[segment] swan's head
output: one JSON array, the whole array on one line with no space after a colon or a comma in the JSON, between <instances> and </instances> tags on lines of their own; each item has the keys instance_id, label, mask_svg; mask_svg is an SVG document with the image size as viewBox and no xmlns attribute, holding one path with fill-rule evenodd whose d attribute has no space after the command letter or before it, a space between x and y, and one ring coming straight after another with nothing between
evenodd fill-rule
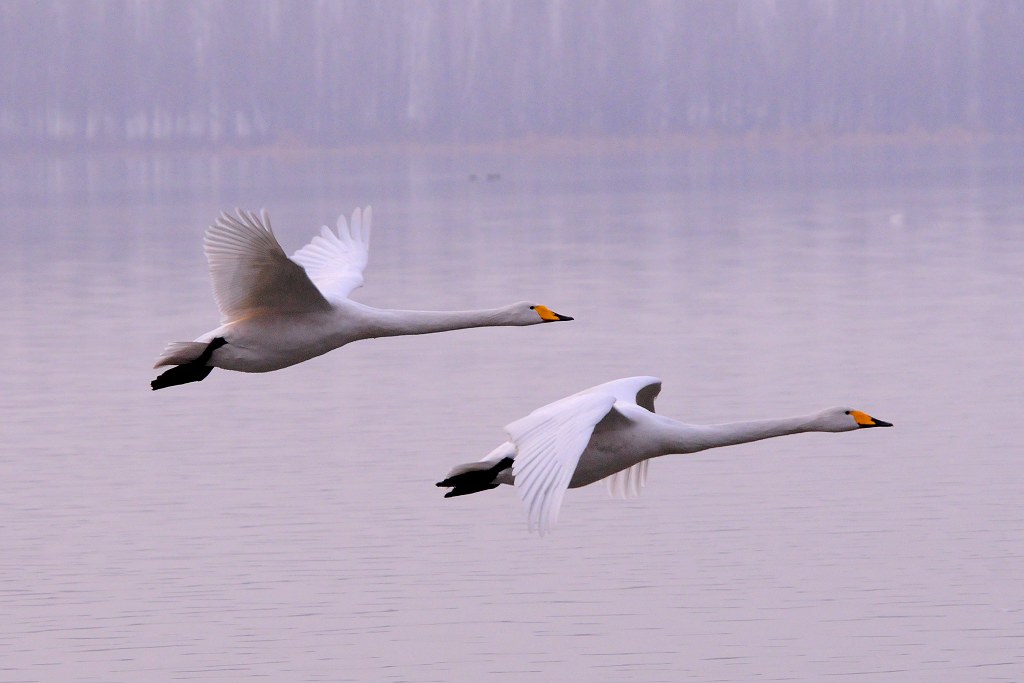
<instances>
[{"instance_id":1,"label":"swan's head","mask_svg":"<svg viewBox=\"0 0 1024 683\"><path fill-rule=\"evenodd\" d=\"M816 416L815 427L821 431L839 432L874 427L892 427L891 423L879 420L861 411L845 407L835 407L823 411Z\"/></svg>"},{"instance_id":2,"label":"swan's head","mask_svg":"<svg viewBox=\"0 0 1024 683\"><path fill-rule=\"evenodd\" d=\"M510 307L512 319L515 324L528 325L551 322L564 321L572 321L574 318L556 313L546 306L529 302L520 302Z\"/></svg>"}]
</instances>

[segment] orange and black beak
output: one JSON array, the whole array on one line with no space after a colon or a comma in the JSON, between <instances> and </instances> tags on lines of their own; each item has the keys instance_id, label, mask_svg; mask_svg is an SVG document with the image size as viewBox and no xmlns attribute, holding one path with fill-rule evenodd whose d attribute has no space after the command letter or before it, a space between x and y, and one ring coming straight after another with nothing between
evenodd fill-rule
<instances>
[{"instance_id":1,"label":"orange and black beak","mask_svg":"<svg viewBox=\"0 0 1024 683\"><path fill-rule=\"evenodd\" d=\"M878 427L893 427L892 423L887 422L874 418L867 414L856 410L851 410L850 414L855 420L859 428Z\"/></svg>"},{"instance_id":2,"label":"orange and black beak","mask_svg":"<svg viewBox=\"0 0 1024 683\"><path fill-rule=\"evenodd\" d=\"M544 322L567 321L575 320L574 318L556 313L545 306L541 305L537 305L533 307Z\"/></svg>"}]
</instances>

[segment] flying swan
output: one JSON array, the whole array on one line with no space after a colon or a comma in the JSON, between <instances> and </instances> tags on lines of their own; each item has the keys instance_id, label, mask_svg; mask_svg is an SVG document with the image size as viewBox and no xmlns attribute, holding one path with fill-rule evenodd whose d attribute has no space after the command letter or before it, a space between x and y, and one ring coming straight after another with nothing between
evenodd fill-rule
<instances>
[{"instance_id":1,"label":"flying swan","mask_svg":"<svg viewBox=\"0 0 1024 683\"><path fill-rule=\"evenodd\" d=\"M645 483L649 459L670 454L683 454L803 432L843 432L861 428L893 426L857 410L839 407L804 416L713 425L692 425L654 414L654 400L661 390L661 379L641 375L604 383L547 405L504 427L509 438L480 461L456 466L437 486L450 488L445 497L466 495L508 484L515 486L523 503L530 529L544 535L555 526L566 488L579 488L605 478L611 495L624 498L638 495Z\"/></svg>"},{"instance_id":2,"label":"flying swan","mask_svg":"<svg viewBox=\"0 0 1024 683\"><path fill-rule=\"evenodd\" d=\"M238 209L237 218L224 213L205 233L204 242L215 298L221 314L221 326L190 342L171 342L153 367L175 365L151 382L152 390L204 380L214 367L245 372L269 372L297 364L357 340L380 337L423 334L484 326L521 326L574 319L535 303L521 302L495 309L438 312L376 309L350 300L349 295L363 284L363 271L367 263L370 237L371 208L355 209L349 223L340 215L336 233L324 225L319 235L288 258L273 233L267 212L258 215Z\"/></svg>"}]
</instances>

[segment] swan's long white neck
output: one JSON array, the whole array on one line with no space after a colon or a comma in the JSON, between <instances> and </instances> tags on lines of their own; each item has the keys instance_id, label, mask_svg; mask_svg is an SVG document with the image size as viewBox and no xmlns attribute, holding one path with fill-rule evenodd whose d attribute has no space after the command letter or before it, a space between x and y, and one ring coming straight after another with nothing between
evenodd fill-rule
<instances>
[{"instance_id":1,"label":"swan's long white neck","mask_svg":"<svg viewBox=\"0 0 1024 683\"><path fill-rule=\"evenodd\" d=\"M776 437L811 431L828 431L821 428L817 421L817 414L787 418L759 420L712 425L690 425L668 420L663 425L663 436L665 453L690 453L706 449L741 444Z\"/></svg>"},{"instance_id":2,"label":"swan's long white neck","mask_svg":"<svg viewBox=\"0 0 1024 683\"><path fill-rule=\"evenodd\" d=\"M498 308L466 311L425 311L378 309L367 309L372 312L369 316L368 324L372 329L372 336L377 337L425 334L478 327L501 326L519 324L510 319L508 308Z\"/></svg>"}]
</instances>

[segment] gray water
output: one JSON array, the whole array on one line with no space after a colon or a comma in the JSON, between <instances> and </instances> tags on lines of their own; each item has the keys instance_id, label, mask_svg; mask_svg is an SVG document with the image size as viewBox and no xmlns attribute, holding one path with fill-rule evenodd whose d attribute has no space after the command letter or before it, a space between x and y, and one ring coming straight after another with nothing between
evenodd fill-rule
<instances>
[{"instance_id":1,"label":"gray water","mask_svg":"<svg viewBox=\"0 0 1024 683\"><path fill-rule=\"evenodd\" d=\"M1024 467L1021 462L1024 234L1020 149L962 148L782 151L649 150L202 156L9 158L0 161L0 264L3 274L0 572L0 681L324 680L343 681L697 680L1024 681ZM373 247L360 300L373 305L431 309L489 307L527 298L577 318L573 323L360 342L296 367L262 376L216 371L204 382L152 393L150 364L167 340L193 338L217 323L201 245L203 228L224 208L265 206L288 253L304 244L318 226L363 203L374 205ZM609 500L601 485L569 492L553 535L531 536L511 487L446 501L433 485L454 464L480 457L503 439L502 426L544 403L599 382L638 373L664 379L658 412L695 423L793 415L843 403L896 423L895 429L803 435L653 462L645 494L628 502Z\"/></svg>"}]
</instances>

